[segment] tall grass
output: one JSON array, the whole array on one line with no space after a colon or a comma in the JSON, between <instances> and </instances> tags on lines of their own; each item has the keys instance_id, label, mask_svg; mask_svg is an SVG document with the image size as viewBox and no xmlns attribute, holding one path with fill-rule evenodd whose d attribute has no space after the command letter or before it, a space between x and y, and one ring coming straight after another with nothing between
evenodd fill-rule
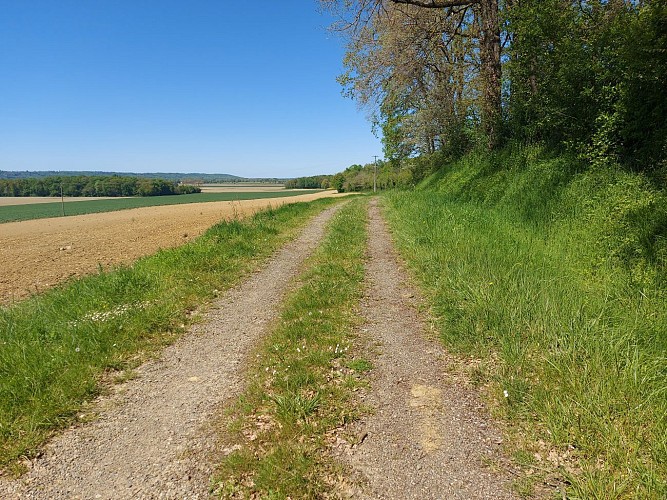
<instances>
[{"instance_id":1,"label":"tall grass","mask_svg":"<svg viewBox=\"0 0 667 500\"><path fill-rule=\"evenodd\" d=\"M360 411L351 398L354 387L362 382L362 373L370 368L370 363L359 357L354 340L353 330L358 321L355 312L361 293L366 236L366 204L363 199L355 199L334 216L322 245L308 263L309 267L299 278L300 287L287 298L277 324L258 352L256 362L249 372L252 383L228 417L225 439L235 450L222 463L214 483L217 495L236 498L324 498L332 491L332 479L337 473L323 451L327 439L334 435L333 430L355 418Z\"/></svg>"},{"instance_id":2,"label":"tall grass","mask_svg":"<svg viewBox=\"0 0 667 500\"><path fill-rule=\"evenodd\" d=\"M384 200L402 252L428 293L443 339L451 350L482 360L471 375L487 386L499 414L511 424L517 461L543 479L554 474L562 480L570 498L665 498L667 494L667 294L665 287L667 208L665 196L638 176L613 170L579 172L575 162L561 158L545 158L535 149L502 153L500 157L472 156L427 180L421 191L389 194Z\"/></svg>"},{"instance_id":3,"label":"tall grass","mask_svg":"<svg viewBox=\"0 0 667 500\"><path fill-rule=\"evenodd\" d=\"M77 280L12 306L0 309L0 468L14 463L18 457L32 455L49 434L73 421L89 400L103 389L102 382L123 370L134 367L161 346L171 342L183 332L193 313L258 265L259 260L267 257L280 245L295 235L296 230L311 216L332 203L329 199L315 202L292 204L259 213L249 219L221 222L195 241L178 248L166 250L140 260L131 266Z\"/></svg>"}]
</instances>

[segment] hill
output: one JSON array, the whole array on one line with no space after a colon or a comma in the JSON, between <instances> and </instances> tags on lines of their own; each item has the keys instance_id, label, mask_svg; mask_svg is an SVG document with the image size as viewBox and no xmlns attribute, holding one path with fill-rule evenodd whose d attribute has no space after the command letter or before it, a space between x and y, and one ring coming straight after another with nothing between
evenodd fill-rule
<instances>
[{"instance_id":1,"label":"hill","mask_svg":"<svg viewBox=\"0 0 667 500\"><path fill-rule=\"evenodd\" d=\"M169 173L163 172L147 173L114 172L92 171L6 171L0 170L0 179L16 179L39 178L58 176L62 177L67 176L109 176L132 177L159 179L178 182L185 181L207 183L226 183L247 182L251 181L256 182L283 183L288 179L278 178L248 178L236 176L229 174L187 173Z\"/></svg>"}]
</instances>

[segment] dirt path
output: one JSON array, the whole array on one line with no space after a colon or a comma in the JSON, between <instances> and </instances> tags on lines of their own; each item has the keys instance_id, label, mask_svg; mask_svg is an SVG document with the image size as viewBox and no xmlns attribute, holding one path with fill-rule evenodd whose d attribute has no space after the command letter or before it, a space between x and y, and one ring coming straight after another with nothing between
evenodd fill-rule
<instances>
[{"instance_id":1,"label":"dirt path","mask_svg":"<svg viewBox=\"0 0 667 500\"><path fill-rule=\"evenodd\" d=\"M494 473L484 463L486 459L497 457L501 435L493 429L481 403L472 390L463 386L448 375L446 354L438 343L426 339L426 323L417 310L416 291L409 285L407 276L400 266L390 236L374 202L370 214L369 258L367 266L367 293L362 305L362 314L367 320L362 330L371 343L378 343L380 354L374 361L371 390L364 398L375 410L375 414L356 425L355 434L363 438L361 444L341 451L345 458L368 482L364 492L355 492L354 497L402 499L511 499L508 481Z\"/></svg>"},{"instance_id":2,"label":"dirt path","mask_svg":"<svg viewBox=\"0 0 667 500\"><path fill-rule=\"evenodd\" d=\"M216 444L213 430L206 423L225 400L239 394L244 384L241 368L251 348L262 335L275 315L282 296L304 260L316 246L323 235L325 223L335 210L329 209L315 219L297 240L280 251L263 270L224 296L206 321L165 351L159 360L147 363L139 369L139 378L120 386L117 393L101 401L101 413L95 421L67 431L49 444L44 455L33 463L30 471L17 482L0 481L0 499L54 499L205 498L208 494L208 480Z\"/></svg>"},{"instance_id":3,"label":"dirt path","mask_svg":"<svg viewBox=\"0 0 667 500\"><path fill-rule=\"evenodd\" d=\"M276 207L286 203L311 200L326 196L337 196L331 191L281 198L203 203L141 208L105 213L0 224L0 306L33 293L42 291L69 278L89 274L97 271L100 265L104 267L130 263L142 256L151 254L162 248L178 246L201 234L217 222L238 215L248 215L271 206Z\"/></svg>"}]
</instances>

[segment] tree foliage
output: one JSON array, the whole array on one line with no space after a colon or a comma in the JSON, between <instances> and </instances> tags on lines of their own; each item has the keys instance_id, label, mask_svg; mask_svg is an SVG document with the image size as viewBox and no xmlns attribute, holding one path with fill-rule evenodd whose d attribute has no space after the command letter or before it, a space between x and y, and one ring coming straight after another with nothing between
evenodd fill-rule
<instances>
[{"instance_id":1,"label":"tree foliage","mask_svg":"<svg viewBox=\"0 0 667 500\"><path fill-rule=\"evenodd\" d=\"M53 176L40 178L0 179L0 196L18 197L37 196L59 196L102 197L140 196L155 196L200 193L201 188L191 185L181 185L176 182L159 179L113 176Z\"/></svg>"},{"instance_id":2,"label":"tree foliage","mask_svg":"<svg viewBox=\"0 0 667 500\"><path fill-rule=\"evenodd\" d=\"M664 158L666 143L666 103L664 90L667 86L667 3L663 0L648 2L634 2L621 0L568 2L561 0L546 0L539 2L521 2L508 11L509 24L513 30L509 66L511 89L509 105L513 133L522 139L539 140L555 145L576 146L593 164L617 159L642 170L654 170Z\"/></svg>"},{"instance_id":3,"label":"tree foliage","mask_svg":"<svg viewBox=\"0 0 667 500\"><path fill-rule=\"evenodd\" d=\"M376 128L382 133L386 159L399 161L417 155L432 156L435 152L456 156L478 142L494 148L506 140L544 143L551 147L576 152L592 166L616 162L651 173L663 181L667 180L667 0L506 0L502 1L392 0L320 0L338 16L339 21L334 27L346 36L345 72L339 79L346 93L368 109Z\"/></svg>"},{"instance_id":4,"label":"tree foliage","mask_svg":"<svg viewBox=\"0 0 667 500\"><path fill-rule=\"evenodd\" d=\"M330 188L330 175L320 175L318 176L301 177L287 180L285 184L285 189L326 189Z\"/></svg>"},{"instance_id":5,"label":"tree foliage","mask_svg":"<svg viewBox=\"0 0 667 500\"><path fill-rule=\"evenodd\" d=\"M348 35L348 51L345 60L347 71L340 79L349 94L359 99L362 104L374 107L374 120L383 129L387 156L394 157L416 152L432 153L439 147L449 143L449 131L460 140L460 130L466 126L478 126L484 132L489 148L500 144L501 124L501 45L498 0L421 1L417 0L366 0L350 1L321 0L340 16L341 22L337 25Z\"/></svg>"},{"instance_id":6,"label":"tree foliage","mask_svg":"<svg viewBox=\"0 0 667 500\"><path fill-rule=\"evenodd\" d=\"M339 192L358 192L372 190L374 185L374 175L377 189L382 190L393 188L407 187L413 184L413 177L409 166L396 161L390 162L380 162L376 165L371 163L365 165L355 164L334 175L303 177L289 180L286 184L286 188L294 188L335 189Z\"/></svg>"}]
</instances>

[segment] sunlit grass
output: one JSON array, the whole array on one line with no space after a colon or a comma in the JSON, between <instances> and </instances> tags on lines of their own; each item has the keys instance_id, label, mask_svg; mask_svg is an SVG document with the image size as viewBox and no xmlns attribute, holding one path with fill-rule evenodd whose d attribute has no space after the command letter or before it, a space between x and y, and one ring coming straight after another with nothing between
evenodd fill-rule
<instances>
[{"instance_id":1,"label":"sunlit grass","mask_svg":"<svg viewBox=\"0 0 667 500\"><path fill-rule=\"evenodd\" d=\"M564 173L558 162L533 164L515 170L499 166L504 175L481 171L472 164L454 167L427 191L389 194L384 201L402 253L426 290L445 345L463 358L477 358L471 377L486 388L498 415L510 422L511 443L530 460L523 465L537 478L558 477L570 498L666 498L667 492L667 294L664 288L665 264L659 223L663 207L655 206L647 217L638 215L632 226L628 213L642 214L651 199L643 184L628 175ZM535 187L525 177L540 174Z\"/></svg>"},{"instance_id":2,"label":"sunlit grass","mask_svg":"<svg viewBox=\"0 0 667 500\"><path fill-rule=\"evenodd\" d=\"M359 320L354 313L361 295L366 234L366 202L358 198L346 205L332 220L322 246L310 260L308 269L299 279L300 286L286 301L277 325L258 351L257 361L250 370L251 385L226 419L223 435L228 445L236 448L222 463L213 485L217 495L251 498L318 498L334 486L327 479L331 474L331 464L324 452L328 432L356 418L361 410L352 403L353 388L363 383L362 373L370 368L370 363L359 356L355 346L353 330Z\"/></svg>"}]
</instances>

